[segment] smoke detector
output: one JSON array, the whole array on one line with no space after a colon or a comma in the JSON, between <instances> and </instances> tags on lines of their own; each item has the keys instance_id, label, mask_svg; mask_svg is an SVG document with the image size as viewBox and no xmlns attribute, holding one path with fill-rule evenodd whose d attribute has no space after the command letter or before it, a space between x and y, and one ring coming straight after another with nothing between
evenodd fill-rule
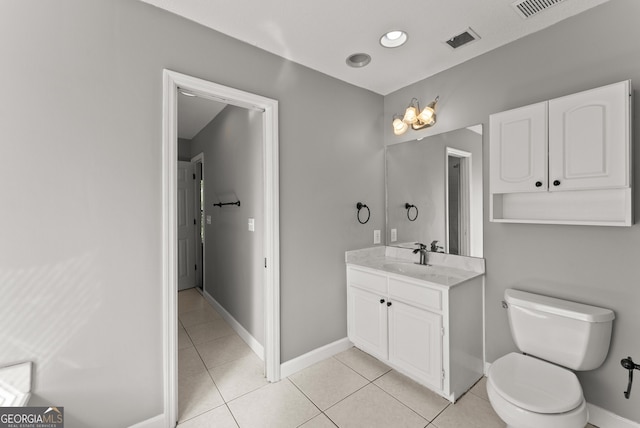
<instances>
[{"instance_id":1,"label":"smoke detector","mask_svg":"<svg viewBox=\"0 0 640 428\"><path fill-rule=\"evenodd\" d=\"M512 6L518 15L525 19L533 16L565 0L520 0L513 3L512 2Z\"/></svg>"}]
</instances>

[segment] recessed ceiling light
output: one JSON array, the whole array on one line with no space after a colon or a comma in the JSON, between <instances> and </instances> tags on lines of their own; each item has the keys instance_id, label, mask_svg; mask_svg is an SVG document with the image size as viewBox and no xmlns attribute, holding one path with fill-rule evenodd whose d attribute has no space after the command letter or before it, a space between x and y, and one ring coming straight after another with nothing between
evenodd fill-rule
<instances>
[{"instance_id":1,"label":"recessed ceiling light","mask_svg":"<svg viewBox=\"0 0 640 428\"><path fill-rule=\"evenodd\" d=\"M371 62L371 56L365 53L357 53L351 55L346 59L346 63L350 66L356 68L360 68L365 66Z\"/></svg>"},{"instance_id":2,"label":"recessed ceiling light","mask_svg":"<svg viewBox=\"0 0 640 428\"><path fill-rule=\"evenodd\" d=\"M385 33L380 39L380 44L385 47L392 48L398 47L403 45L407 41L408 37L407 33L403 31L399 30L395 30Z\"/></svg>"}]
</instances>

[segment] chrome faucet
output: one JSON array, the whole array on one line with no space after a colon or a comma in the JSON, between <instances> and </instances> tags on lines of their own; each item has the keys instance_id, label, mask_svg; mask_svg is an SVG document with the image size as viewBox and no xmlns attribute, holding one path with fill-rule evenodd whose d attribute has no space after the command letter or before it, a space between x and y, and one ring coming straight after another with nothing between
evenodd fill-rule
<instances>
[{"instance_id":1,"label":"chrome faucet","mask_svg":"<svg viewBox=\"0 0 640 428\"><path fill-rule=\"evenodd\" d=\"M414 255L415 254L419 253L420 255L419 263L416 264L424 265L428 265L427 262L428 261L427 248L425 244L420 243L416 243L419 247L413 250Z\"/></svg>"},{"instance_id":2,"label":"chrome faucet","mask_svg":"<svg viewBox=\"0 0 640 428\"><path fill-rule=\"evenodd\" d=\"M438 241L436 240L435 240L431 242L430 247L430 251L433 252L441 252L438 250L442 250L443 248L443 247L438 245Z\"/></svg>"}]
</instances>

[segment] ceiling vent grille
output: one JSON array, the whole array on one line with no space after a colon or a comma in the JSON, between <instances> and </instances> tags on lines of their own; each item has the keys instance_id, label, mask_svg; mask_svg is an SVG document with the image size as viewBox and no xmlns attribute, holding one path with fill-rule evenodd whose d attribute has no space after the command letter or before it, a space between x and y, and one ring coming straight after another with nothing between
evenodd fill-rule
<instances>
[{"instance_id":1,"label":"ceiling vent grille","mask_svg":"<svg viewBox=\"0 0 640 428\"><path fill-rule=\"evenodd\" d=\"M520 0L513 3L512 2L512 6L515 10L521 17L526 19L543 11L565 0Z\"/></svg>"},{"instance_id":2,"label":"ceiling vent grille","mask_svg":"<svg viewBox=\"0 0 640 428\"><path fill-rule=\"evenodd\" d=\"M456 35L444 42L454 49L456 49L464 45L476 40L480 38L470 27L467 30L461 33Z\"/></svg>"}]
</instances>

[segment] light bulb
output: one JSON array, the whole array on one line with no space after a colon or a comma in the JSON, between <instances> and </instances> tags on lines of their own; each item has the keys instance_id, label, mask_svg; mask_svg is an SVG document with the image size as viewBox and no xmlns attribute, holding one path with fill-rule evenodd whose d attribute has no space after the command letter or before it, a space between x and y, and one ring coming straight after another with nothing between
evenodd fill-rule
<instances>
[{"instance_id":1,"label":"light bulb","mask_svg":"<svg viewBox=\"0 0 640 428\"><path fill-rule=\"evenodd\" d=\"M405 122L404 123L400 117L395 117L393 121L393 127L395 136L396 135L400 135L404 134L407 130L408 126Z\"/></svg>"},{"instance_id":2,"label":"light bulb","mask_svg":"<svg viewBox=\"0 0 640 428\"><path fill-rule=\"evenodd\" d=\"M434 111L432 107L426 106L422 111L417 117L418 120L423 123L427 124L432 121L435 112Z\"/></svg>"},{"instance_id":3,"label":"light bulb","mask_svg":"<svg viewBox=\"0 0 640 428\"><path fill-rule=\"evenodd\" d=\"M410 105L406 110L403 118L403 122L410 124L417 122L418 118L417 119L418 111L415 106Z\"/></svg>"}]
</instances>

